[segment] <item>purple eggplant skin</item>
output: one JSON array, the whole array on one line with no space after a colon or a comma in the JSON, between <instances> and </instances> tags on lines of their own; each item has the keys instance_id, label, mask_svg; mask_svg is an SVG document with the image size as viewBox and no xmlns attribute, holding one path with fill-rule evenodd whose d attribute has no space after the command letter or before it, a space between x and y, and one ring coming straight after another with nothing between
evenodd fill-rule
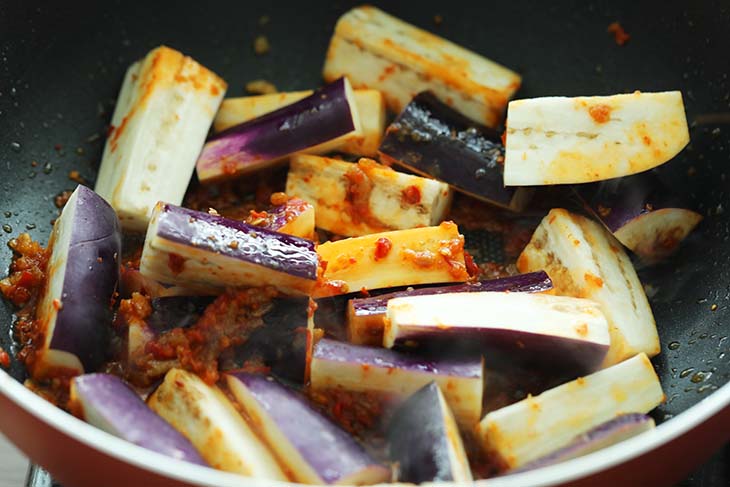
<instances>
[{"instance_id":1,"label":"purple eggplant skin","mask_svg":"<svg viewBox=\"0 0 730 487\"><path fill-rule=\"evenodd\" d=\"M198 176L201 182L206 182L224 177L231 177L263 168L289 155L340 137L356 129L352 108L348 100L346 79L343 77L321 88L306 98L257 118L232 127L217 134L205 144L196 164Z\"/></svg>"},{"instance_id":2,"label":"purple eggplant skin","mask_svg":"<svg viewBox=\"0 0 730 487\"><path fill-rule=\"evenodd\" d=\"M276 298L272 300L270 310L263 315L263 325L254 330L246 342L235 350L235 361L240 364L245 361L260 361L271 369L272 374L282 379L295 383L302 384L305 380L309 343L307 331L310 320L310 302L308 297L293 297L289 298Z\"/></svg>"},{"instance_id":3,"label":"purple eggplant skin","mask_svg":"<svg viewBox=\"0 0 730 487\"><path fill-rule=\"evenodd\" d=\"M75 206L73 225L63 283L62 294L59 298L62 305L58 311L49 349L66 351L78 357L85 370L95 370L105 359L106 343L112 318L111 302L119 280L119 259L121 255L121 226L115 211L104 199L85 186L79 185L75 191L78 195L72 202ZM64 211L72 210L67 206Z\"/></svg>"},{"instance_id":4,"label":"purple eggplant skin","mask_svg":"<svg viewBox=\"0 0 730 487\"><path fill-rule=\"evenodd\" d=\"M186 328L192 326L202 315L208 305L212 303L215 298L211 296L168 296L164 297L151 298L150 302L152 311L146 321L148 325L156 334L173 328Z\"/></svg>"},{"instance_id":5,"label":"purple eggplant skin","mask_svg":"<svg viewBox=\"0 0 730 487\"><path fill-rule=\"evenodd\" d=\"M314 281L316 280L318 261L314 242L301 238L279 233L242 222L169 204L165 204L159 218L157 236L183 245L194 247L202 252L213 252L253 264L259 265L291 275ZM235 241L236 245L230 245Z\"/></svg>"},{"instance_id":6,"label":"purple eggplant skin","mask_svg":"<svg viewBox=\"0 0 730 487\"><path fill-rule=\"evenodd\" d=\"M472 121L436 98L431 92L421 92L410 102L387 129L378 151L382 161L400 164L417 173L446 182L455 189L477 198L509 209L520 210L526 200L521 194L525 190L505 187L503 181L504 148L499 133L492 129Z\"/></svg>"},{"instance_id":7,"label":"purple eggplant skin","mask_svg":"<svg viewBox=\"0 0 730 487\"><path fill-rule=\"evenodd\" d=\"M356 298L349 301L347 311L349 338L354 343L372 345L382 344L382 332L387 309L387 304L390 299L400 297L465 292L499 291L522 292L544 292L549 291L554 287L550 278L544 271L534 272L496 279L479 281L470 283L431 287L413 288L366 298ZM357 333L362 330L367 332ZM355 337L356 332L359 336Z\"/></svg>"},{"instance_id":8,"label":"purple eggplant skin","mask_svg":"<svg viewBox=\"0 0 730 487\"><path fill-rule=\"evenodd\" d=\"M398 463L399 481L414 483L463 480L454 476L454 470L459 469L460 465L454 465L450 454L449 435L454 434L446 424L444 420L445 413L439 398L439 389L435 382L431 382L414 393L394 414L389 424L387 433L391 460Z\"/></svg>"},{"instance_id":9,"label":"purple eggplant skin","mask_svg":"<svg viewBox=\"0 0 730 487\"><path fill-rule=\"evenodd\" d=\"M665 186L654 172L650 171L630 176L577 187L576 191L589 209L619 241L639 256L649 261L659 260L673 253L682 241L704 217L698 213L688 209L688 205L679 197L679 193Z\"/></svg>"},{"instance_id":10,"label":"purple eggplant skin","mask_svg":"<svg viewBox=\"0 0 730 487\"><path fill-rule=\"evenodd\" d=\"M347 477L354 477L364 470L374 469L379 478L378 482L388 481L391 471L375 461L357 441L323 415L309 406L306 400L270 377L242 372L227 373L228 388L236 395L237 385L244 388L276 426L281 434L319 479L309 479L310 482L330 484L347 482ZM247 412L250 416L255 416L254 412L246 408ZM245 407L244 402L239 399L240 403Z\"/></svg>"},{"instance_id":11,"label":"purple eggplant skin","mask_svg":"<svg viewBox=\"0 0 730 487\"><path fill-rule=\"evenodd\" d=\"M510 470L508 474L517 473L551 465L589 454L627 439L653 428L655 424L651 417L640 413L631 413L621 415L577 436L570 444L551 453L528 463L516 469Z\"/></svg>"},{"instance_id":12,"label":"purple eggplant skin","mask_svg":"<svg viewBox=\"0 0 730 487\"><path fill-rule=\"evenodd\" d=\"M379 367L426 373L431 373L456 377L471 378L481 377L483 368L481 361L474 359L475 355L462 355L461 359L452 358L442 359L436 356L424 356L377 347L369 347L357 346L324 338L318 341L313 350L313 357L321 360L369 365L375 365Z\"/></svg>"},{"instance_id":13,"label":"purple eggplant skin","mask_svg":"<svg viewBox=\"0 0 730 487\"><path fill-rule=\"evenodd\" d=\"M207 465L190 441L149 408L137 394L118 377L108 374L95 373L75 377L71 384L71 409L75 414L91 424L111 434L137 445L173 458L201 465Z\"/></svg>"}]
</instances>

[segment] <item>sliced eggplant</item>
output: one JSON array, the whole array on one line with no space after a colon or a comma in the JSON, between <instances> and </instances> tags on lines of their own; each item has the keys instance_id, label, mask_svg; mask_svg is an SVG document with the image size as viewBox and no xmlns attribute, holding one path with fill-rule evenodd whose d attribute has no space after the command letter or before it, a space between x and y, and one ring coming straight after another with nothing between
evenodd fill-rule
<instances>
[{"instance_id":1,"label":"sliced eggplant","mask_svg":"<svg viewBox=\"0 0 730 487\"><path fill-rule=\"evenodd\" d=\"M209 128L227 87L226 83L215 74L180 52L162 46L149 52L143 60L134 64L128 69L118 98L95 187L96 192L108 201L116 211L125 229L144 232L156 202L162 200L177 204L181 203Z\"/></svg>"},{"instance_id":2,"label":"sliced eggplant","mask_svg":"<svg viewBox=\"0 0 730 487\"><path fill-rule=\"evenodd\" d=\"M441 348L450 343L465 349L473 347L485 353L496 351L509 354L518 363L536 363L577 374L592 372L600 366L609 349L610 339L607 321L598 304L590 300L541 294L502 292L478 292L402 297L388 300L383 343L387 348L428 346Z\"/></svg>"},{"instance_id":3,"label":"sliced eggplant","mask_svg":"<svg viewBox=\"0 0 730 487\"><path fill-rule=\"evenodd\" d=\"M642 285L630 260L625 253L621 245L603 226L584 217L573 214L563 209L553 209L541 222L517 262L518 269L522 272L545 270L550 276L558 294L591 299L599 304L608 321L612 344L602 366L613 365L637 354L643 352L651 357L659 353L660 345L654 318Z\"/></svg>"},{"instance_id":4,"label":"sliced eggplant","mask_svg":"<svg viewBox=\"0 0 730 487\"><path fill-rule=\"evenodd\" d=\"M428 91L417 95L403 110L388 128L379 150L381 161L402 165L414 172L446 182L457 190L493 204L513 210L521 210L527 203L532 193L529 188L506 188L503 183L504 148L499 134L494 130L474 122L441 101Z\"/></svg>"},{"instance_id":5,"label":"sliced eggplant","mask_svg":"<svg viewBox=\"0 0 730 487\"><path fill-rule=\"evenodd\" d=\"M388 301L398 297L432 295L450 293L497 291L524 292L545 292L552 289L552 283L548 275L542 271L497 279L435 287L412 288L404 290L371 297L351 299L347 305L347 332L348 340L353 344L377 346L383 344L383 331Z\"/></svg>"},{"instance_id":6,"label":"sliced eggplant","mask_svg":"<svg viewBox=\"0 0 730 487\"><path fill-rule=\"evenodd\" d=\"M71 410L83 420L113 435L140 446L177 459L206 466L206 463L187 438L186 438L151 410L138 395L118 377L107 374L88 374L72 378L70 389Z\"/></svg>"},{"instance_id":7,"label":"sliced eggplant","mask_svg":"<svg viewBox=\"0 0 730 487\"><path fill-rule=\"evenodd\" d=\"M223 392L215 386L208 386L194 374L178 369L172 369L166 375L164 380L148 400L149 406L176 429L188 438L211 467L260 479L287 481L287 477L277 463L273 455L257 437Z\"/></svg>"},{"instance_id":8,"label":"sliced eggplant","mask_svg":"<svg viewBox=\"0 0 730 487\"><path fill-rule=\"evenodd\" d=\"M316 282L318 261L313 242L250 225L243 222L159 202L155 210L148 229L140 265L140 270L144 275L162 282L181 285L200 292L219 292L228 287L238 287L272 285L286 293L307 294Z\"/></svg>"},{"instance_id":9,"label":"sliced eggplant","mask_svg":"<svg viewBox=\"0 0 730 487\"><path fill-rule=\"evenodd\" d=\"M647 172L628 177L615 179L594 184L581 186L577 189L581 197L593 213L622 244L647 261L656 261L668 256L674 252L682 241L699 223L703 217L698 213L688 209L675 192L664 186L655 174Z\"/></svg>"},{"instance_id":10,"label":"sliced eggplant","mask_svg":"<svg viewBox=\"0 0 730 487\"><path fill-rule=\"evenodd\" d=\"M341 146L335 149L351 154L369 157L376 156L384 132L386 115L384 98L378 90L354 90L354 99L356 104L362 130L360 134L353 134L343 140ZM219 132L261 116L291 104L311 95L312 91L292 92L224 99L214 122L214 131Z\"/></svg>"},{"instance_id":11,"label":"sliced eggplant","mask_svg":"<svg viewBox=\"0 0 730 487\"><path fill-rule=\"evenodd\" d=\"M389 481L391 470L376 462L354 439L324 416L310 407L300 395L288 389L270 377L239 372L227 374L227 383L230 391L254 423L258 425L261 434L297 482L309 484L366 485Z\"/></svg>"},{"instance_id":12,"label":"sliced eggplant","mask_svg":"<svg viewBox=\"0 0 730 487\"><path fill-rule=\"evenodd\" d=\"M464 240L456 225L449 221L436 226L380 233L359 237L327 242L317 247L317 253L324 268L323 277L313 292L314 298L372 289L423 284L467 281L468 277L464 260Z\"/></svg>"},{"instance_id":13,"label":"sliced eggplant","mask_svg":"<svg viewBox=\"0 0 730 487\"><path fill-rule=\"evenodd\" d=\"M397 113L419 92L431 90L443 101L477 122L492 126L498 125L502 118L507 102L522 83L519 75L496 63L449 41L393 17L372 6L359 6L344 14L338 21L327 53L323 74L327 82L346 75L357 89L373 88L382 91L391 110Z\"/></svg>"},{"instance_id":14,"label":"sliced eggplant","mask_svg":"<svg viewBox=\"0 0 730 487\"><path fill-rule=\"evenodd\" d=\"M689 142L689 134L681 91L642 93L637 91L632 94L586 97L549 97L511 101L508 110L504 179L505 186L549 185L593 182L642 172L662 164L677 155Z\"/></svg>"},{"instance_id":15,"label":"sliced eggplant","mask_svg":"<svg viewBox=\"0 0 730 487\"><path fill-rule=\"evenodd\" d=\"M315 207L315 222L317 227L343 236L360 236L385 231L436 225L443 221L450 207L453 194L447 184L433 180L397 172L370 159L361 159L356 164L335 159L310 155L292 156L286 186L286 193L304 199Z\"/></svg>"},{"instance_id":16,"label":"sliced eggplant","mask_svg":"<svg viewBox=\"0 0 730 487\"><path fill-rule=\"evenodd\" d=\"M390 458L398 464L398 481L415 483L444 481L463 482L472 482L472 476L464 446L452 413L439 387L435 382L431 382L414 393L394 414L388 428L388 434Z\"/></svg>"},{"instance_id":17,"label":"sliced eggplant","mask_svg":"<svg viewBox=\"0 0 730 487\"><path fill-rule=\"evenodd\" d=\"M35 356L29 366L32 377L41 379L54 369L67 369L79 373L96 370L105 358L107 339L112 319L111 302L119 280L119 259L121 255L121 232L120 223L112 207L98 195L80 184L70 197L61 214L54 224L49 242L50 256L47 269L47 282L41 294L36 311L36 318L42 328L42 342L35 345Z\"/></svg>"},{"instance_id":18,"label":"sliced eggplant","mask_svg":"<svg viewBox=\"0 0 730 487\"><path fill-rule=\"evenodd\" d=\"M428 358L381 348L357 346L324 338L315 343L310 366L311 370L310 383L313 390L324 390L332 388L340 388L352 391L391 394L402 398L411 394L431 381L435 381L441 388L459 423L471 428L480 418L482 403L483 375L483 365L480 357L442 358Z\"/></svg>"},{"instance_id":19,"label":"sliced eggplant","mask_svg":"<svg viewBox=\"0 0 730 487\"><path fill-rule=\"evenodd\" d=\"M586 455L623 441L655 427L655 422L651 417L644 414L634 413L620 415L613 419L599 425L577 436L566 446L554 452L527 463L518 469L513 470L508 473L516 473L555 464Z\"/></svg>"},{"instance_id":20,"label":"sliced eggplant","mask_svg":"<svg viewBox=\"0 0 730 487\"><path fill-rule=\"evenodd\" d=\"M196 165L198 178L204 183L233 177L262 169L298 152L323 153L339 147L345 139L354 135L361 136L361 126L353 93L347 78L340 78L301 100L257 118L232 127L217 134L205 144Z\"/></svg>"},{"instance_id":21,"label":"sliced eggplant","mask_svg":"<svg viewBox=\"0 0 730 487\"><path fill-rule=\"evenodd\" d=\"M656 373L646 354L642 353L623 362L590 375L559 386L501 409L488 413L478 426L478 433L486 450L508 469L517 468L565 446L574 438L577 432L587 431L624 413L648 413L665 399Z\"/></svg>"},{"instance_id":22,"label":"sliced eggplant","mask_svg":"<svg viewBox=\"0 0 730 487\"><path fill-rule=\"evenodd\" d=\"M256 212L252 211L246 222L253 225L270 230L311 240L314 238L315 230L315 211L312 205L301 199L292 197L288 199L285 203L276 205L264 212Z\"/></svg>"}]
</instances>

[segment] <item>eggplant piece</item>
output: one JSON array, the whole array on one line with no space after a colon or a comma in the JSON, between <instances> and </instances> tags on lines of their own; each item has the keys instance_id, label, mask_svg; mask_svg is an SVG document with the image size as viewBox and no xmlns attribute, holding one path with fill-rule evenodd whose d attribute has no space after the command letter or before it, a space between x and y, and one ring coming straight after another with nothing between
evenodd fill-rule
<instances>
[{"instance_id":1,"label":"eggplant piece","mask_svg":"<svg viewBox=\"0 0 730 487\"><path fill-rule=\"evenodd\" d=\"M388 301L383 340L384 347L443 346L448 343L468 349L474 347L484 353L495 351L509 354L518 363L537 363L560 370L568 370L577 374L591 372L600 366L609 349L610 337L606 319L597 303L584 299L540 294L501 292L477 292L401 297Z\"/></svg>"},{"instance_id":2,"label":"eggplant piece","mask_svg":"<svg viewBox=\"0 0 730 487\"><path fill-rule=\"evenodd\" d=\"M109 202L116 211L124 228L133 231L144 231L157 201L161 200L181 204L209 128L227 87L226 83L214 73L178 51L162 46L149 52L143 60L134 64L128 69L117 102L94 190Z\"/></svg>"},{"instance_id":3,"label":"eggplant piece","mask_svg":"<svg viewBox=\"0 0 730 487\"><path fill-rule=\"evenodd\" d=\"M366 485L387 482L390 478L390 469L376 462L354 439L324 416L310 407L305 399L269 377L240 372L226 375L229 389L248 416L257 425L262 436L297 482L308 484Z\"/></svg>"},{"instance_id":4,"label":"eggplant piece","mask_svg":"<svg viewBox=\"0 0 730 487\"><path fill-rule=\"evenodd\" d=\"M36 344L35 360L29 368L34 379L42 379L55 369L62 368L80 373L95 370L105 358L106 345L112 319L111 302L119 280L119 259L121 255L121 233L120 222L112 207L102 198L87 187L79 185L70 197L61 214L54 224L49 242L50 256L47 269L47 282L40 296L36 312L36 318L42 328L43 342Z\"/></svg>"},{"instance_id":5,"label":"eggplant piece","mask_svg":"<svg viewBox=\"0 0 730 487\"><path fill-rule=\"evenodd\" d=\"M499 134L494 130L474 122L441 101L432 92L424 92L417 95L403 110L388 128L379 150L381 161L401 165L416 173L446 182L454 189L486 202L515 211L523 210L533 191L527 188L506 188L503 183L504 148Z\"/></svg>"},{"instance_id":6,"label":"eggplant piece","mask_svg":"<svg viewBox=\"0 0 730 487\"><path fill-rule=\"evenodd\" d=\"M353 92L347 79L341 78L318 90L306 98L257 118L232 127L215 135L205 144L196 164L198 178L203 183L230 178L268 167L293 154L301 152L324 153L339 147L344 140L354 135L360 136L362 132Z\"/></svg>"},{"instance_id":7,"label":"eggplant piece","mask_svg":"<svg viewBox=\"0 0 730 487\"><path fill-rule=\"evenodd\" d=\"M316 282L318 261L313 242L250 225L243 222L159 202L155 210L148 229L139 270L146 276L165 283L178 284L199 292L219 292L228 287L239 287L273 285L285 293L298 294L308 294Z\"/></svg>"},{"instance_id":8,"label":"eggplant piece","mask_svg":"<svg viewBox=\"0 0 730 487\"><path fill-rule=\"evenodd\" d=\"M428 358L381 348L357 346L324 338L314 345L310 367L310 386L315 390L322 390L339 387L349 391L382 393L405 397L432 381L436 382L442 390L459 423L471 428L480 419L482 403L483 377L483 365L480 357L463 356L458 358Z\"/></svg>"},{"instance_id":9,"label":"eggplant piece","mask_svg":"<svg viewBox=\"0 0 730 487\"><path fill-rule=\"evenodd\" d=\"M207 465L190 441L152 411L134 391L118 377L108 374L99 374L80 375L72 379L70 387L71 410L81 419L106 432L137 445L173 458L201 465Z\"/></svg>"},{"instance_id":10,"label":"eggplant piece","mask_svg":"<svg viewBox=\"0 0 730 487\"><path fill-rule=\"evenodd\" d=\"M486 450L508 469L519 468L568 444L575 436L577 432L586 431L624 413L647 413L664 401L664 395L656 373L646 354L642 353L621 363L551 389L537 396L531 396L519 402L487 414L478 426L477 431Z\"/></svg>"},{"instance_id":11,"label":"eggplant piece","mask_svg":"<svg viewBox=\"0 0 730 487\"><path fill-rule=\"evenodd\" d=\"M431 382L415 392L394 414L388 428L388 434L390 459L398 463L398 481L414 483L446 481L469 482L473 480L463 443L452 413L441 391L435 382Z\"/></svg>"},{"instance_id":12,"label":"eggplant piece","mask_svg":"<svg viewBox=\"0 0 730 487\"><path fill-rule=\"evenodd\" d=\"M353 134L342 141L342 145L335 149L348 153L361 156L374 157L381 142L385 127L386 114L384 98L378 90L354 90L354 99L356 104L362 130L362 134ZM293 92L225 99L222 103L214 122L214 131L219 132L263 115L298 101L312 94L310 90Z\"/></svg>"},{"instance_id":13,"label":"eggplant piece","mask_svg":"<svg viewBox=\"0 0 730 487\"><path fill-rule=\"evenodd\" d=\"M324 268L323 278L312 293L317 298L358 291L410 285L467 281L468 277L464 260L464 239L453 222L448 221L436 226L380 233L359 237L327 242L317 247L317 253Z\"/></svg>"},{"instance_id":14,"label":"eggplant piece","mask_svg":"<svg viewBox=\"0 0 730 487\"><path fill-rule=\"evenodd\" d=\"M347 75L356 89L373 88L382 91L391 110L397 113L419 92L431 90L443 101L477 122L493 127L500 123L507 102L521 85L521 79L519 75L496 63L449 41L400 20L372 6L359 6L345 13L338 21L327 52L323 74L326 82Z\"/></svg>"},{"instance_id":15,"label":"eggplant piece","mask_svg":"<svg viewBox=\"0 0 730 487\"><path fill-rule=\"evenodd\" d=\"M649 172L584 186L577 188L579 195L594 215L622 244L647 261L652 262L669 256L677 249L684 238L699 224L703 217L698 213L688 209L675 192L664 186L655 174Z\"/></svg>"},{"instance_id":16,"label":"eggplant piece","mask_svg":"<svg viewBox=\"0 0 730 487\"><path fill-rule=\"evenodd\" d=\"M608 321L611 338L611 346L602 366L610 366L642 352L652 357L660 352L660 343L653 315L642 285L630 260L625 253L621 245L603 226L584 217L573 214L563 209L553 209L543 219L517 261L518 269L522 272L545 270L551 277L557 294L591 299L599 304Z\"/></svg>"},{"instance_id":17,"label":"eggplant piece","mask_svg":"<svg viewBox=\"0 0 730 487\"><path fill-rule=\"evenodd\" d=\"M271 307L263 316L263 325L252 332L249 338L242 346L238 347L235 354L238 361L259 361L271 369L273 374L288 381L301 384L306 383L307 366L312 351L314 323L312 310L309 297L295 297L291 298L276 298L271 301Z\"/></svg>"},{"instance_id":18,"label":"eggplant piece","mask_svg":"<svg viewBox=\"0 0 730 487\"><path fill-rule=\"evenodd\" d=\"M497 279L435 287L413 288L366 298L359 298L351 299L347 306L347 333L348 339L352 344L377 346L383 344L383 331L388 301L397 297L418 296L452 293L495 291L524 292L546 292L552 290L552 283L548 275L542 271Z\"/></svg>"},{"instance_id":19,"label":"eggplant piece","mask_svg":"<svg viewBox=\"0 0 730 487\"><path fill-rule=\"evenodd\" d=\"M642 172L660 165L677 155L689 143L689 135L681 91L650 93L636 91L632 94L570 98L564 97L549 97L511 101L508 110L504 175L504 185L512 186L570 184L598 181Z\"/></svg>"},{"instance_id":20,"label":"eggplant piece","mask_svg":"<svg viewBox=\"0 0 730 487\"><path fill-rule=\"evenodd\" d=\"M315 207L315 223L317 227L339 235L350 236L360 236L385 231L437 225L447 216L452 200L452 192L446 184L433 180L397 172L370 159L361 158L356 164L335 159L310 155L292 156L286 186L286 193L306 200Z\"/></svg>"},{"instance_id":21,"label":"eggplant piece","mask_svg":"<svg viewBox=\"0 0 730 487\"><path fill-rule=\"evenodd\" d=\"M554 452L532 461L515 470L508 473L516 473L556 464L575 458L586 455L621 442L655 427L655 422L651 417L644 414L634 413L620 415L613 419L601 424L590 430L577 436L566 446Z\"/></svg>"},{"instance_id":22,"label":"eggplant piece","mask_svg":"<svg viewBox=\"0 0 730 487\"><path fill-rule=\"evenodd\" d=\"M193 291L181 286L177 286L167 285L145 276L138 270L122 265L120 269L119 294L121 298L125 299L131 297L133 293L137 292L152 298L174 296L186 296L197 295Z\"/></svg>"},{"instance_id":23,"label":"eggplant piece","mask_svg":"<svg viewBox=\"0 0 730 487\"><path fill-rule=\"evenodd\" d=\"M149 406L177 430L187 437L211 467L260 479L287 481L288 478L279 466L273 455L259 439L222 391L214 385L209 387L197 375L178 369L171 369L166 375L164 380L148 400Z\"/></svg>"},{"instance_id":24,"label":"eggplant piece","mask_svg":"<svg viewBox=\"0 0 730 487\"><path fill-rule=\"evenodd\" d=\"M295 236L310 240L313 240L315 233L315 210L313 206L302 199L296 198L291 198L283 204L276 205L264 212L252 212L245 222L252 225L281 233Z\"/></svg>"}]
</instances>

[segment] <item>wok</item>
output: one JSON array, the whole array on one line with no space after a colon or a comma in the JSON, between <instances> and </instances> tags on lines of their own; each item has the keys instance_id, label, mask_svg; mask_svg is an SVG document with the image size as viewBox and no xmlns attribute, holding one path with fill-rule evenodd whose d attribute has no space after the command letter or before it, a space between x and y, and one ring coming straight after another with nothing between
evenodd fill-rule
<instances>
[{"instance_id":1,"label":"wok","mask_svg":"<svg viewBox=\"0 0 730 487\"><path fill-rule=\"evenodd\" d=\"M726 29L730 22L728 2L568 2L544 4L540 9L530 2L378 2L386 11L473 49L521 73L525 82L517 97L549 95L585 95L680 89L684 94L692 140L689 147L659 171L663 179L688 198L707 217L674 257L656 266L640 268L640 275L648 288L662 343L662 354L654 361L668 399L655 414L660 424L656 430L594 454L543 470L488 481L491 486L601 485L669 485L681 479L730 438L730 173L729 85ZM308 89L319 84L324 54L337 17L356 3L343 1L311 2L150 2L110 0L92 3L15 1L0 3L0 268L6 269L11 259L7 241L24 230L45 243L57 210L53 196L76 185L69 177L70 170L93 182L103 146L104 131L126 66L163 42L197 59L229 81L229 96L243 95L245 82L259 78L271 80L282 90ZM20 385L25 373L15 361L7 372L0 372L0 429L26 454L68 486L97 485L275 485L181 463L118 440L79 421L37 397ZM0 346L11 351L12 308L4 301L0 307ZM629 43L619 48L605 28L618 19L631 36ZM253 39L264 33L272 45L265 57L253 54ZM437 13L444 20L437 26L433 19ZM263 14L271 20L260 26Z\"/></svg>"}]
</instances>

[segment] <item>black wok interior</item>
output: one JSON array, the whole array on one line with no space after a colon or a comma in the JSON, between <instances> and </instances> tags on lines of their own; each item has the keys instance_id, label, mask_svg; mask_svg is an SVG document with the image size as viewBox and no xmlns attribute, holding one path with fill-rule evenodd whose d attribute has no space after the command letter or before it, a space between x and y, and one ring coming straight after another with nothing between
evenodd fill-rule
<instances>
[{"instance_id":1,"label":"black wok interior","mask_svg":"<svg viewBox=\"0 0 730 487\"><path fill-rule=\"evenodd\" d=\"M691 145L658 172L674 191L683 193L706 218L677 255L654 267L641 267L640 276L648 288L662 343L662 354L654 361L668 398L656 417L661 420L678 415L726 383L730 377L730 89L727 29L730 24L729 2L548 2L537 12L532 2L514 0L506 2L374 2L390 13L449 38L521 73L524 83L517 98L550 95L585 95L680 89L683 93L691 132ZM337 17L357 2L342 1L212 2L188 1L20 2L0 2L0 268L5 272L12 256L6 242L24 230L45 243L57 210L52 199L60 192L76 187L68 173L76 169L85 180L94 181L114 103L126 66L162 42L192 56L229 81L228 96L243 96L246 82L260 78L273 81L280 90L300 90L319 85L324 54ZM13 309L4 301L0 306L0 347L13 349L10 328ZM619 48L606 30L612 21L620 21L632 39ZM268 36L272 50L262 57L253 53L253 39L260 34ZM12 374L21 381L24 373L18 363L12 363ZM270 20L263 26L259 19L266 14ZM440 15L443 20L438 26L433 16Z\"/></svg>"}]
</instances>

